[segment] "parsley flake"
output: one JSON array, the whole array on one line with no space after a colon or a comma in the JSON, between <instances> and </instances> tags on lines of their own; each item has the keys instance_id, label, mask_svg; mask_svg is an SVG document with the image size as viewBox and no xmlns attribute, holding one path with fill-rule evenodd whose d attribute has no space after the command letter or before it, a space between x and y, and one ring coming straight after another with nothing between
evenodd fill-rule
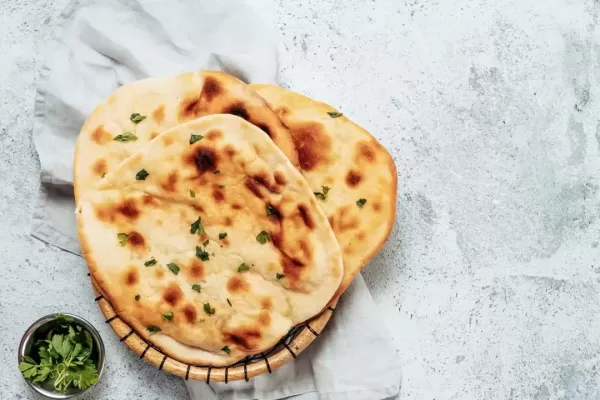
<instances>
[{"instance_id":1,"label":"parsley flake","mask_svg":"<svg viewBox=\"0 0 600 400\"><path fill-rule=\"evenodd\" d=\"M279 279L277 280L284 278L285 276L284 274L278 273L276 275L276 279Z\"/></svg>"},{"instance_id":2,"label":"parsley flake","mask_svg":"<svg viewBox=\"0 0 600 400\"><path fill-rule=\"evenodd\" d=\"M147 330L151 333L155 333L161 331L161 328L155 325L149 325L148 327L147 325Z\"/></svg>"},{"instance_id":3,"label":"parsley flake","mask_svg":"<svg viewBox=\"0 0 600 400\"><path fill-rule=\"evenodd\" d=\"M201 292L201 286L199 284L196 284L192 285L192 290L193 290L199 293Z\"/></svg>"},{"instance_id":4,"label":"parsley flake","mask_svg":"<svg viewBox=\"0 0 600 400\"><path fill-rule=\"evenodd\" d=\"M125 133L118 135L113 138L114 141L124 142L137 141L138 139L139 138L135 135L129 132L125 132Z\"/></svg>"},{"instance_id":5,"label":"parsley flake","mask_svg":"<svg viewBox=\"0 0 600 400\"><path fill-rule=\"evenodd\" d=\"M178 274L180 270L180 269L177 264L173 263L168 263L167 266L175 275L179 275Z\"/></svg>"},{"instance_id":6,"label":"parsley flake","mask_svg":"<svg viewBox=\"0 0 600 400\"><path fill-rule=\"evenodd\" d=\"M219 236L218 236L220 240L225 239L227 237L227 233L225 232L221 233L219 233Z\"/></svg>"},{"instance_id":7,"label":"parsley flake","mask_svg":"<svg viewBox=\"0 0 600 400\"><path fill-rule=\"evenodd\" d=\"M328 114L331 118L335 118L339 117L343 115L343 113L337 112L328 112Z\"/></svg>"},{"instance_id":8,"label":"parsley flake","mask_svg":"<svg viewBox=\"0 0 600 400\"><path fill-rule=\"evenodd\" d=\"M118 232L117 237L121 246L125 246L126 243L129 238L130 235L126 233L119 233Z\"/></svg>"},{"instance_id":9,"label":"parsley flake","mask_svg":"<svg viewBox=\"0 0 600 400\"><path fill-rule=\"evenodd\" d=\"M209 259L209 253L203 250L202 249L200 246L196 246L196 257L202 260L203 261L208 261Z\"/></svg>"},{"instance_id":10,"label":"parsley flake","mask_svg":"<svg viewBox=\"0 0 600 400\"><path fill-rule=\"evenodd\" d=\"M259 243L264 244L268 241L269 241L269 236L267 232L263 230L256 236L256 239Z\"/></svg>"},{"instance_id":11,"label":"parsley flake","mask_svg":"<svg viewBox=\"0 0 600 400\"><path fill-rule=\"evenodd\" d=\"M201 236L205 234L204 228L201 222L201 217L199 217L195 222L191 224L191 227L190 232L194 235L197 231Z\"/></svg>"},{"instance_id":12,"label":"parsley flake","mask_svg":"<svg viewBox=\"0 0 600 400\"><path fill-rule=\"evenodd\" d=\"M209 304L208 302L203 304L203 308L206 314L211 315L215 314L215 308L211 308L210 303Z\"/></svg>"},{"instance_id":13,"label":"parsley flake","mask_svg":"<svg viewBox=\"0 0 600 400\"><path fill-rule=\"evenodd\" d=\"M202 135L194 135L192 134L189 141L190 145L195 143L200 140L204 138Z\"/></svg>"},{"instance_id":14,"label":"parsley flake","mask_svg":"<svg viewBox=\"0 0 600 400\"><path fill-rule=\"evenodd\" d=\"M267 204L266 207L266 215L268 216L275 215L277 212L275 208L269 204Z\"/></svg>"},{"instance_id":15,"label":"parsley flake","mask_svg":"<svg viewBox=\"0 0 600 400\"><path fill-rule=\"evenodd\" d=\"M145 262L144 265L144 266L149 267L155 265L157 262L157 260L153 259L150 260Z\"/></svg>"},{"instance_id":16,"label":"parsley flake","mask_svg":"<svg viewBox=\"0 0 600 400\"><path fill-rule=\"evenodd\" d=\"M138 294L136 294L135 299L137 301L141 300L140 299L140 295Z\"/></svg>"},{"instance_id":17,"label":"parsley flake","mask_svg":"<svg viewBox=\"0 0 600 400\"><path fill-rule=\"evenodd\" d=\"M363 198L362 198L358 200L357 199L356 203L359 208L361 208L366 204L367 200Z\"/></svg>"},{"instance_id":18,"label":"parsley flake","mask_svg":"<svg viewBox=\"0 0 600 400\"><path fill-rule=\"evenodd\" d=\"M170 311L162 314L162 318L166 321L172 321L173 317L173 312Z\"/></svg>"},{"instance_id":19,"label":"parsley flake","mask_svg":"<svg viewBox=\"0 0 600 400\"><path fill-rule=\"evenodd\" d=\"M228 354L230 354L230 350L228 346L227 345L225 346L220 350L222 350Z\"/></svg>"},{"instance_id":20,"label":"parsley flake","mask_svg":"<svg viewBox=\"0 0 600 400\"><path fill-rule=\"evenodd\" d=\"M313 192L316 197L321 200L326 200L328 192L332 189L331 188L326 186L322 186L322 192Z\"/></svg>"},{"instance_id":21,"label":"parsley flake","mask_svg":"<svg viewBox=\"0 0 600 400\"><path fill-rule=\"evenodd\" d=\"M242 263L238 268L238 272L248 271L249 270L249 266L245 263Z\"/></svg>"},{"instance_id":22,"label":"parsley flake","mask_svg":"<svg viewBox=\"0 0 600 400\"><path fill-rule=\"evenodd\" d=\"M228 297L227 299L226 299L228 304L231 306L232 306L232 304L230 300L229 299Z\"/></svg>"},{"instance_id":23,"label":"parsley flake","mask_svg":"<svg viewBox=\"0 0 600 400\"><path fill-rule=\"evenodd\" d=\"M141 169L136 175L136 180L145 180L149 175L149 174L145 169Z\"/></svg>"},{"instance_id":24,"label":"parsley flake","mask_svg":"<svg viewBox=\"0 0 600 400\"><path fill-rule=\"evenodd\" d=\"M193 190L189 190L190 194L191 197L194 198L195 198L195 192Z\"/></svg>"},{"instance_id":25,"label":"parsley flake","mask_svg":"<svg viewBox=\"0 0 600 400\"><path fill-rule=\"evenodd\" d=\"M205 247L209 244L209 240L207 239L204 243L203 241L203 246L205 246Z\"/></svg>"},{"instance_id":26,"label":"parsley flake","mask_svg":"<svg viewBox=\"0 0 600 400\"><path fill-rule=\"evenodd\" d=\"M142 115L138 113L132 113L130 117L130 119L134 124L138 124L144 120L145 118L146 120L146 116Z\"/></svg>"}]
</instances>

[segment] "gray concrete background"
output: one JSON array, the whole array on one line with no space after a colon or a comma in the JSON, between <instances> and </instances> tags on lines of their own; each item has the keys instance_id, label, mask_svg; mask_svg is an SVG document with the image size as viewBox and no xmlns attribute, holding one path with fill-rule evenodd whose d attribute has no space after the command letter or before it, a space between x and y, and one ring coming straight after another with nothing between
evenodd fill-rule
<instances>
[{"instance_id":1,"label":"gray concrete background","mask_svg":"<svg viewBox=\"0 0 600 400\"><path fill-rule=\"evenodd\" d=\"M401 399L600 399L600 95L600 38L598 1L536 0L456 1L393 0L295 1L255 1L255 6L282 36L281 83L336 106L374 134L392 152L399 171L398 223L386 247L364 271L365 278L401 354L404 371ZM37 317L59 309L84 315L100 328L108 347L109 365L101 383L87 398L120 399L171 399L187 397L182 381L155 370L124 349L103 321L91 298L84 261L29 238L29 223L38 188L39 163L30 137L34 89L51 23L68 0L0 0L0 326L0 399L33 398L20 377L15 364L17 343L23 330Z\"/></svg>"}]
</instances>

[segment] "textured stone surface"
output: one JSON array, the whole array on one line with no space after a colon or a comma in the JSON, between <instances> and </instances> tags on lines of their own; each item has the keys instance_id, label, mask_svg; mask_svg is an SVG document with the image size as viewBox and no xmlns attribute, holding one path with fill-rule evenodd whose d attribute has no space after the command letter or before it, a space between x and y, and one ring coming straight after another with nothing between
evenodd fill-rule
<instances>
[{"instance_id":1,"label":"textured stone surface","mask_svg":"<svg viewBox=\"0 0 600 400\"><path fill-rule=\"evenodd\" d=\"M335 105L374 134L393 154L399 170L399 197L397 227L382 253L363 272L399 350L405 367L401 399L592 399L600 395L600 135L599 110L600 33L597 26L600 4L593 1L542 0L454 1L393 0L297 1L255 1L256 7L282 36L281 84ZM31 398L15 367L16 345L25 327L37 317L57 309L84 315L100 328L108 348L108 368L101 384L88 398L126 399L185 398L182 381L158 372L122 349L89 299L91 295L82 260L28 238L29 221L38 185L39 164L30 137L34 87L49 26L67 1L0 0L0 278L0 309L3 331L0 337L0 394L2 399Z\"/></svg>"}]
</instances>

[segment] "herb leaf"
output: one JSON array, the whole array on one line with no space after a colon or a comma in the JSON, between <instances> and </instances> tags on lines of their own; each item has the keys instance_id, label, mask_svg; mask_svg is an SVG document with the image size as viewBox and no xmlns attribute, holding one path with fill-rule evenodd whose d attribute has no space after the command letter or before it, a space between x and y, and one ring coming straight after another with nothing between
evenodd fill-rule
<instances>
[{"instance_id":1,"label":"herb leaf","mask_svg":"<svg viewBox=\"0 0 600 400\"><path fill-rule=\"evenodd\" d=\"M276 275L276 279L279 279L277 280L284 278L285 276L284 274L278 273Z\"/></svg>"},{"instance_id":2,"label":"herb leaf","mask_svg":"<svg viewBox=\"0 0 600 400\"><path fill-rule=\"evenodd\" d=\"M367 200L363 198L362 198L358 200L357 199L356 203L359 208L361 208L366 204Z\"/></svg>"},{"instance_id":3,"label":"herb leaf","mask_svg":"<svg viewBox=\"0 0 600 400\"><path fill-rule=\"evenodd\" d=\"M193 190L189 190L190 194L191 197L194 198L195 198L195 192Z\"/></svg>"},{"instance_id":4,"label":"herb leaf","mask_svg":"<svg viewBox=\"0 0 600 400\"><path fill-rule=\"evenodd\" d=\"M204 228L201 222L201 217L199 217L195 222L191 224L191 227L190 232L194 235L197 231L201 236L205 234Z\"/></svg>"},{"instance_id":5,"label":"herb leaf","mask_svg":"<svg viewBox=\"0 0 600 400\"><path fill-rule=\"evenodd\" d=\"M268 241L269 241L269 236L267 232L263 230L256 236L256 239L259 243L264 244Z\"/></svg>"},{"instance_id":6,"label":"herb leaf","mask_svg":"<svg viewBox=\"0 0 600 400\"><path fill-rule=\"evenodd\" d=\"M322 192L313 192L316 197L321 200L326 200L328 192L332 189L331 188L326 186L322 186Z\"/></svg>"},{"instance_id":7,"label":"herb leaf","mask_svg":"<svg viewBox=\"0 0 600 400\"><path fill-rule=\"evenodd\" d=\"M19 364L19 369L25 378L35 383L41 383L50 378L56 392L67 392L74 387L84 389L96 383L98 379L98 372L94 361L89 358L92 352L93 344L90 333L68 316L56 315L59 325L47 333L46 339L39 340L33 345L32 352L37 351L40 360L39 365L31 356L25 356L24 361Z\"/></svg>"},{"instance_id":8,"label":"herb leaf","mask_svg":"<svg viewBox=\"0 0 600 400\"><path fill-rule=\"evenodd\" d=\"M138 139L139 138L135 135L129 132L124 132L126 133L120 134L118 135L113 138L114 141L124 142L137 141Z\"/></svg>"},{"instance_id":9,"label":"herb leaf","mask_svg":"<svg viewBox=\"0 0 600 400\"><path fill-rule=\"evenodd\" d=\"M180 269L177 264L173 263L168 263L167 266L175 275L179 275L178 274L180 270Z\"/></svg>"},{"instance_id":10,"label":"herb leaf","mask_svg":"<svg viewBox=\"0 0 600 400\"><path fill-rule=\"evenodd\" d=\"M206 247L209 243L210 241L207 239L204 243L203 241L203 246L205 246Z\"/></svg>"},{"instance_id":11,"label":"herb leaf","mask_svg":"<svg viewBox=\"0 0 600 400\"><path fill-rule=\"evenodd\" d=\"M173 317L174 316L172 311L170 311L162 314L162 318L166 321L172 321Z\"/></svg>"},{"instance_id":12,"label":"herb leaf","mask_svg":"<svg viewBox=\"0 0 600 400\"><path fill-rule=\"evenodd\" d=\"M139 301L141 297L139 294L136 294L135 299L137 301Z\"/></svg>"},{"instance_id":13,"label":"herb leaf","mask_svg":"<svg viewBox=\"0 0 600 400\"><path fill-rule=\"evenodd\" d=\"M136 180L145 180L149 175L149 174L145 169L141 169L136 175Z\"/></svg>"},{"instance_id":14,"label":"herb leaf","mask_svg":"<svg viewBox=\"0 0 600 400\"><path fill-rule=\"evenodd\" d=\"M274 207L269 204L267 204L266 207L266 215L268 216L275 215L277 213Z\"/></svg>"},{"instance_id":15,"label":"herb leaf","mask_svg":"<svg viewBox=\"0 0 600 400\"><path fill-rule=\"evenodd\" d=\"M129 238L130 235L126 233L119 233L118 232L117 237L121 246L125 246L126 243Z\"/></svg>"},{"instance_id":16,"label":"herb leaf","mask_svg":"<svg viewBox=\"0 0 600 400\"><path fill-rule=\"evenodd\" d=\"M219 233L219 236L218 236L220 240L225 239L227 237L227 233L225 232L221 233Z\"/></svg>"},{"instance_id":17,"label":"herb leaf","mask_svg":"<svg viewBox=\"0 0 600 400\"><path fill-rule=\"evenodd\" d=\"M336 118L342 116L343 114L344 113L336 112L328 112L327 114L332 118Z\"/></svg>"},{"instance_id":18,"label":"herb leaf","mask_svg":"<svg viewBox=\"0 0 600 400\"><path fill-rule=\"evenodd\" d=\"M249 270L249 266L245 263L242 263L238 268L238 272L248 271Z\"/></svg>"},{"instance_id":19,"label":"herb leaf","mask_svg":"<svg viewBox=\"0 0 600 400\"><path fill-rule=\"evenodd\" d=\"M192 134L189 141L190 145L195 143L200 140L204 138L202 135L194 135Z\"/></svg>"},{"instance_id":20,"label":"herb leaf","mask_svg":"<svg viewBox=\"0 0 600 400\"><path fill-rule=\"evenodd\" d=\"M157 262L157 260L153 259L150 260L145 262L144 264L147 268L148 267L155 265Z\"/></svg>"},{"instance_id":21,"label":"herb leaf","mask_svg":"<svg viewBox=\"0 0 600 400\"><path fill-rule=\"evenodd\" d=\"M203 261L208 261L209 259L209 253L203 250L202 249L200 246L196 246L196 257L202 260Z\"/></svg>"},{"instance_id":22,"label":"herb leaf","mask_svg":"<svg viewBox=\"0 0 600 400\"><path fill-rule=\"evenodd\" d=\"M148 327L147 325L147 330L151 333L155 333L161 331L161 328L155 325L149 325Z\"/></svg>"},{"instance_id":23,"label":"herb leaf","mask_svg":"<svg viewBox=\"0 0 600 400\"><path fill-rule=\"evenodd\" d=\"M231 306L232 306L232 304L230 300L229 299L228 297L227 299L226 299L228 304Z\"/></svg>"},{"instance_id":24,"label":"herb leaf","mask_svg":"<svg viewBox=\"0 0 600 400\"><path fill-rule=\"evenodd\" d=\"M192 290L193 290L199 293L201 292L201 286L198 284L193 284L192 286Z\"/></svg>"},{"instance_id":25,"label":"herb leaf","mask_svg":"<svg viewBox=\"0 0 600 400\"><path fill-rule=\"evenodd\" d=\"M228 346L227 345L225 346L220 350L223 350L225 353L230 354L230 350Z\"/></svg>"},{"instance_id":26,"label":"herb leaf","mask_svg":"<svg viewBox=\"0 0 600 400\"><path fill-rule=\"evenodd\" d=\"M203 306L205 313L209 315L213 315L215 312L215 308L211 308L210 305L210 303L206 302L208 303L204 303Z\"/></svg>"},{"instance_id":27,"label":"herb leaf","mask_svg":"<svg viewBox=\"0 0 600 400\"><path fill-rule=\"evenodd\" d=\"M138 124L145 119L147 117L138 113L132 113L130 117L130 119L134 124Z\"/></svg>"}]
</instances>

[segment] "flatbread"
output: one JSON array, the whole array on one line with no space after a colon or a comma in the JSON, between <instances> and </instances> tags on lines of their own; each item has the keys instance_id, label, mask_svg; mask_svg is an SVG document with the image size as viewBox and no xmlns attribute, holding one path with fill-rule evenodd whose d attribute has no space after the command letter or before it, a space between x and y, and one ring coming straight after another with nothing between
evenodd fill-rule
<instances>
[{"instance_id":1,"label":"flatbread","mask_svg":"<svg viewBox=\"0 0 600 400\"><path fill-rule=\"evenodd\" d=\"M172 77L150 78L122 86L108 98L106 102L98 106L88 118L81 131L76 144L74 170L74 190L76 199L86 190L92 187L108 172L159 134L183 122L212 114L232 114L242 117L266 132L293 164L297 166L297 155L289 133L277 117L266 105L263 99L247 87L245 83L223 72L203 71L186 73ZM134 135L137 140L124 142L114 139L127 133ZM133 122L143 118L137 124ZM136 118L134 114L141 115ZM120 138L126 140L127 136Z\"/></svg>"},{"instance_id":2,"label":"flatbread","mask_svg":"<svg viewBox=\"0 0 600 400\"><path fill-rule=\"evenodd\" d=\"M232 364L247 355L259 353L272 347L294 326L319 313L327 304L339 286L343 275L341 251L330 226L307 182L281 151L260 129L238 117L230 115L212 115L179 125L163 133L110 171L96 186L81 194L76 212L80 242L92 275L119 315L141 335L173 358L191 364L220 366ZM161 331L153 334L147 329L157 326Z\"/></svg>"},{"instance_id":3,"label":"flatbread","mask_svg":"<svg viewBox=\"0 0 600 400\"><path fill-rule=\"evenodd\" d=\"M397 170L391 156L373 136L345 116L329 115L338 112L333 107L294 92L276 86L255 84L249 86L263 97L290 131L299 157L299 168L314 192L323 193L322 185L330 188L325 200L320 199L319 204L327 216L342 250L344 262L344 278L335 296L340 296L363 266L381 249L389 235L395 221L396 209ZM364 198L366 202L360 209L356 202Z\"/></svg>"}]
</instances>

